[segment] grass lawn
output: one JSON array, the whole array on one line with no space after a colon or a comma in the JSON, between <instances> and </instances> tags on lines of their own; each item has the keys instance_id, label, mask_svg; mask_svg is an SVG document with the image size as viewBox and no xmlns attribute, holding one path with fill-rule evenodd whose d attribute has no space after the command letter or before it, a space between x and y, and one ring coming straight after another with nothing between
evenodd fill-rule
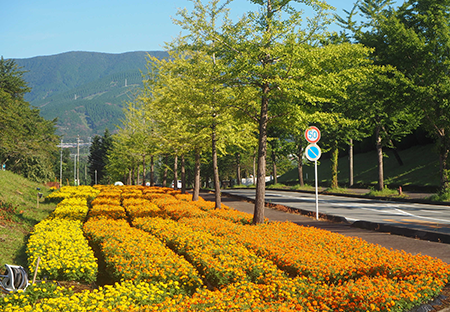
<instances>
[{"instance_id":1,"label":"grass lawn","mask_svg":"<svg viewBox=\"0 0 450 312\"><path fill-rule=\"evenodd\" d=\"M39 208L37 208L37 195L40 191L45 196L51 192L49 188L40 183L32 182L20 176L7 171L0 171L0 266L2 267L6 264L14 264L26 267L27 263L25 252L25 243L28 235L35 225L47 216L57 206L53 203L45 203L42 198L39 202ZM37 188L42 189L38 192Z\"/></svg>"},{"instance_id":2,"label":"grass lawn","mask_svg":"<svg viewBox=\"0 0 450 312\"><path fill-rule=\"evenodd\" d=\"M415 146L406 150L399 151L399 154L404 164L400 167L391 150L385 150L384 169L385 185L395 187L400 186L407 187L424 186L432 188L439 186L439 166L438 155L435 149L434 145L425 145L421 146ZM375 186L378 180L377 158L376 151L358 154L354 155L354 185ZM318 163L318 176L321 184L329 184L331 177L331 164L330 159L322 158ZM341 185L349 184L349 175L348 156L339 157L338 178ZM296 168L278 178L278 183L289 184L294 184L298 182L298 174ZM305 182L312 185L314 184L314 166L311 162L303 167Z\"/></svg>"}]
</instances>

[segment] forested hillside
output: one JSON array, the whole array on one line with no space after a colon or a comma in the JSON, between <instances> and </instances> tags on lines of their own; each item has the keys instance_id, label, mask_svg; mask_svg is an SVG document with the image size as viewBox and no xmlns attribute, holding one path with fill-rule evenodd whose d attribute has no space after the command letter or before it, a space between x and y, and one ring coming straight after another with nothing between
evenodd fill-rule
<instances>
[{"instance_id":1,"label":"forested hillside","mask_svg":"<svg viewBox=\"0 0 450 312\"><path fill-rule=\"evenodd\" d=\"M122 111L123 103L133 97L136 92L136 87L142 85L142 73L146 73L147 57L147 52L132 52L120 54L113 54L89 52L68 52L62 54L14 60L26 72L23 76L32 92L25 94L25 100L29 101L31 105L39 108L42 116L47 119L58 118L57 126L58 126L57 134L63 135L65 139L71 140L78 135L82 137L90 137L97 134L101 135L106 127L113 131L123 115ZM166 56L166 52L156 51L148 54L161 58Z\"/></svg>"}]
</instances>

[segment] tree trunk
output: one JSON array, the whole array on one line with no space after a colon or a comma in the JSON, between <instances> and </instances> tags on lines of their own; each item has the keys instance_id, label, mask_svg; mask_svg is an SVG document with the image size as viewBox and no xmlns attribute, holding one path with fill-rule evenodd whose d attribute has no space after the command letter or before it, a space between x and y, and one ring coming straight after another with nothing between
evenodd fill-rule
<instances>
[{"instance_id":1,"label":"tree trunk","mask_svg":"<svg viewBox=\"0 0 450 312\"><path fill-rule=\"evenodd\" d=\"M297 153L298 161L298 167L297 165L299 181L300 186L304 186L303 169L303 147L301 143L299 143L298 146L298 155Z\"/></svg>"},{"instance_id":2,"label":"tree trunk","mask_svg":"<svg viewBox=\"0 0 450 312\"><path fill-rule=\"evenodd\" d=\"M137 181L136 181L135 185L140 185L140 165L138 162L137 167L137 173L136 177Z\"/></svg>"},{"instance_id":3,"label":"tree trunk","mask_svg":"<svg viewBox=\"0 0 450 312\"><path fill-rule=\"evenodd\" d=\"M338 159L339 151L336 140L334 141L332 145L331 156L331 171L332 175L331 188L333 189L337 189L338 187Z\"/></svg>"},{"instance_id":4,"label":"tree trunk","mask_svg":"<svg viewBox=\"0 0 450 312\"><path fill-rule=\"evenodd\" d=\"M256 152L253 156L253 170L252 181L253 185L256 185L256 179L255 181L256 177Z\"/></svg>"},{"instance_id":5,"label":"tree trunk","mask_svg":"<svg viewBox=\"0 0 450 312\"><path fill-rule=\"evenodd\" d=\"M129 169L127 183L127 185L131 185L132 181L132 171L130 167Z\"/></svg>"},{"instance_id":6,"label":"tree trunk","mask_svg":"<svg viewBox=\"0 0 450 312\"><path fill-rule=\"evenodd\" d=\"M403 166L403 162L400 156L397 151L395 146L386 129L383 125L382 128L384 132L389 140L390 145L392 146L391 150L392 150L397 161L400 166Z\"/></svg>"},{"instance_id":7,"label":"tree trunk","mask_svg":"<svg viewBox=\"0 0 450 312\"><path fill-rule=\"evenodd\" d=\"M136 169L135 164L134 166L133 164L132 173L131 185L135 185L136 179Z\"/></svg>"},{"instance_id":8,"label":"tree trunk","mask_svg":"<svg viewBox=\"0 0 450 312\"><path fill-rule=\"evenodd\" d=\"M267 95L269 91L269 84L265 83L263 87L263 95L261 101L261 109L259 123L259 139L258 156L257 179L255 202L253 221L251 222L254 224L259 224L264 222L265 194L265 187L266 165L267 141L268 108L269 99L268 99Z\"/></svg>"},{"instance_id":9,"label":"tree trunk","mask_svg":"<svg viewBox=\"0 0 450 312\"><path fill-rule=\"evenodd\" d=\"M178 171L177 173L178 169L178 157L179 156L175 155L174 164L174 190L178 190Z\"/></svg>"},{"instance_id":10,"label":"tree trunk","mask_svg":"<svg viewBox=\"0 0 450 312\"><path fill-rule=\"evenodd\" d=\"M378 162L378 190L381 191L384 189L384 179L383 160L382 139L380 133L380 126L377 126L376 133L376 146Z\"/></svg>"},{"instance_id":11,"label":"tree trunk","mask_svg":"<svg viewBox=\"0 0 450 312\"><path fill-rule=\"evenodd\" d=\"M154 174L154 157L152 154L150 164L150 186L154 186L155 185Z\"/></svg>"},{"instance_id":12,"label":"tree trunk","mask_svg":"<svg viewBox=\"0 0 450 312\"><path fill-rule=\"evenodd\" d=\"M216 210L221 208L221 203L220 184L218 168L217 155L216 140L215 125L214 120L212 127L212 132L211 136L212 142L212 149L213 171L214 182L215 200L215 206Z\"/></svg>"},{"instance_id":13,"label":"tree trunk","mask_svg":"<svg viewBox=\"0 0 450 312\"><path fill-rule=\"evenodd\" d=\"M354 183L353 178L354 174L353 173L353 164L354 160L353 155L353 139L350 139L349 146L349 187L352 187Z\"/></svg>"},{"instance_id":14,"label":"tree trunk","mask_svg":"<svg viewBox=\"0 0 450 312\"><path fill-rule=\"evenodd\" d=\"M200 182L200 154L197 152L196 151L195 158L194 178L194 185L192 201L197 201L199 200Z\"/></svg>"},{"instance_id":15,"label":"tree trunk","mask_svg":"<svg viewBox=\"0 0 450 312\"><path fill-rule=\"evenodd\" d=\"M240 157L240 153L236 153L236 174L237 184L238 186L241 185L241 170Z\"/></svg>"},{"instance_id":16,"label":"tree trunk","mask_svg":"<svg viewBox=\"0 0 450 312\"><path fill-rule=\"evenodd\" d=\"M404 163L403 162L398 152L395 147L391 149L394 154L394 156L396 159L399 165L399 166L403 166Z\"/></svg>"},{"instance_id":17,"label":"tree trunk","mask_svg":"<svg viewBox=\"0 0 450 312\"><path fill-rule=\"evenodd\" d=\"M145 155L143 155L143 163L142 161L143 167L143 178L142 185L145 186L146 182L146 177L145 179L146 173L146 166L145 159Z\"/></svg>"},{"instance_id":18,"label":"tree trunk","mask_svg":"<svg viewBox=\"0 0 450 312\"><path fill-rule=\"evenodd\" d=\"M186 182L185 165L185 159L184 155L185 154L181 155L181 178L182 186L181 193L184 194L186 193Z\"/></svg>"},{"instance_id":19,"label":"tree trunk","mask_svg":"<svg viewBox=\"0 0 450 312\"><path fill-rule=\"evenodd\" d=\"M168 155L165 155L164 167L164 171L163 176L162 186L165 187L167 186L167 182L168 168Z\"/></svg>"},{"instance_id":20,"label":"tree trunk","mask_svg":"<svg viewBox=\"0 0 450 312\"><path fill-rule=\"evenodd\" d=\"M276 158L276 154L274 150L272 150L272 156L273 172L273 178L274 184L277 184L277 173Z\"/></svg>"}]
</instances>

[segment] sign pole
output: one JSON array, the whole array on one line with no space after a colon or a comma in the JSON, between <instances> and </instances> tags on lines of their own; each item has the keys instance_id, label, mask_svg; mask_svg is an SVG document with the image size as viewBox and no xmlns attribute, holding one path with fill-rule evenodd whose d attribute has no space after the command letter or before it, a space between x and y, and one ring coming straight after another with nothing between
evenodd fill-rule
<instances>
[{"instance_id":1,"label":"sign pole","mask_svg":"<svg viewBox=\"0 0 450 312\"><path fill-rule=\"evenodd\" d=\"M318 175L317 164L317 160L315 160L315 200L316 216L316 220L319 220L318 205Z\"/></svg>"},{"instance_id":2,"label":"sign pole","mask_svg":"<svg viewBox=\"0 0 450 312\"><path fill-rule=\"evenodd\" d=\"M319 220L318 203L318 178L317 161L321 155L321 149L316 143L320 140L321 136L320 131L317 127L311 126L306 129L305 134L305 138L310 144L306 147L305 152L307 159L311 161L314 161L315 165L315 200L316 216L316 220Z\"/></svg>"}]
</instances>

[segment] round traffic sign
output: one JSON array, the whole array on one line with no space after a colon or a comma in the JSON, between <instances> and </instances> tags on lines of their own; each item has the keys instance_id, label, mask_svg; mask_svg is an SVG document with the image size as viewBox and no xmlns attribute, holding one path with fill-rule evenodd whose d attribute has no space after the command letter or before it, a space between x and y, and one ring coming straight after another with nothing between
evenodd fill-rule
<instances>
[{"instance_id":1,"label":"round traffic sign","mask_svg":"<svg viewBox=\"0 0 450 312\"><path fill-rule=\"evenodd\" d=\"M318 128L314 126L311 126L307 128L305 132L305 137L308 142L312 144L317 143L320 139L321 135L319 130Z\"/></svg>"},{"instance_id":2,"label":"round traffic sign","mask_svg":"<svg viewBox=\"0 0 450 312\"><path fill-rule=\"evenodd\" d=\"M307 146L305 150L305 154L308 160L313 161L317 161L321 156L321 150L319 146L315 144L311 144Z\"/></svg>"}]
</instances>

